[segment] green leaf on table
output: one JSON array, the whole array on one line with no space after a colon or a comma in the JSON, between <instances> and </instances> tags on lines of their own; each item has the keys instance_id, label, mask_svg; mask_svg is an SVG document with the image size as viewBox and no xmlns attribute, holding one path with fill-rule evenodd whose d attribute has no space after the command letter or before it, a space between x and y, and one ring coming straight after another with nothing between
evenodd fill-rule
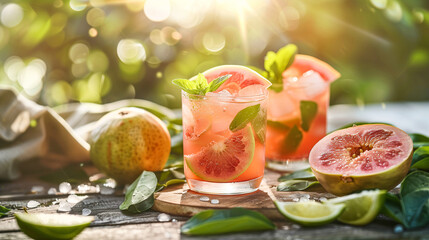
<instances>
[{"instance_id":1,"label":"green leaf on table","mask_svg":"<svg viewBox=\"0 0 429 240\"><path fill-rule=\"evenodd\" d=\"M280 182L278 186L277 187L277 191L284 191L282 192L289 191L300 191L305 190L314 185L319 184L319 182L318 181L302 180L285 180L287 181Z\"/></svg>"},{"instance_id":2,"label":"green leaf on table","mask_svg":"<svg viewBox=\"0 0 429 240\"><path fill-rule=\"evenodd\" d=\"M428 171L429 169L429 146L423 146L418 148L414 151L413 156L412 162L411 164L411 168L416 169L418 169Z\"/></svg>"},{"instance_id":3,"label":"green leaf on table","mask_svg":"<svg viewBox=\"0 0 429 240\"><path fill-rule=\"evenodd\" d=\"M153 206L154 202L154 198L153 193L155 192L157 185L157 177L153 172L145 171L129 186L125 195L125 199L123 203L119 207L120 210L126 210L133 213L138 213L143 212L149 209Z\"/></svg>"},{"instance_id":4,"label":"green leaf on table","mask_svg":"<svg viewBox=\"0 0 429 240\"><path fill-rule=\"evenodd\" d=\"M257 116L260 110L260 103L256 105L250 106L243 109L237 113L237 114L232 121L229 126L229 129L234 132L235 131L242 129Z\"/></svg>"},{"instance_id":5,"label":"green leaf on table","mask_svg":"<svg viewBox=\"0 0 429 240\"><path fill-rule=\"evenodd\" d=\"M407 175L401 184L400 193L402 198L409 194L409 193L422 189L429 189L429 173L422 171L419 170L412 172Z\"/></svg>"},{"instance_id":6,"label":"green leaf on table","mask_svg":"<svg viewBox=\"0 0 429 240\"><path fill-rule=\"evenodd\" d=\"M387 216L399 223L406 225L403 212L402 213L402 208L400 199L394 194L387 192L385 196L386 196L385 202L380 212Z\"/></svg>"},{"instance_id":7,"label":"green leaf on table","mask_svg":"<svg viewBox=\"0 0 429 240\"><path fill-rule=\"evenodd\" d=\"M427 172L417 170L408 174L406 178L402 182L400 191L401 199L402 211L404 215L405 225L409 229L421 227L427 225L429 222L429 173Z\"/></svg>"},{"instance_id":8,"label":"green leaf on table","mask_svg":"<svg viewBox=\"0 0 429 240\"><path fill-rule=\"evenodd\" d=\"M413 142L413 145L414 149L424 146L429 146L429 137L428 137L424 135L415 133L410 133L412 134L408 134L411 138Z\"/></svg>"},{"instance_id":9,"label":"green leaf on table","mask_svg":"<svg viewBox=\"0 0 429 240\"><path fill-rule=\"evenodd\" d=\"M287 131L291 128L290 127L282 123L277 121L267 120L267 126L269 126L273 128L275 128L282 131Z\"/></svg>"},{"instance_id":10,"label":"green leaf on table","mask_svg":"<svg viewBox=\"0 0 429 240\"><path fill-rule=\"evenodd\" d=\"M308 169L305 169L297 171L290 173L285 174L278 178L279 183L280 182L290 180L316 180L315 176L312 171L311 168L306 168Z\"/></svg>"},{"instance_id":11,"label":"green leaf on table","mask_svg":"<svg viewBox=\"0 0 429 240\"><path fill-rule=\"evenodd\" d=\"M0 218L7 216L8 216L8 212L11 210L5 207L0 205Z\"/></svg>"},{"instance_id":12,"label":"green leaf on table","mask_svg":"<svg viewBox=\"0 0 429 240\"><path fill-rule=\"evenodd\" d=\"M296 125L294 125L291 130L290 130L283 143L283 149L285 153L292 153L297 150L298 146L299 147L301 140L302 142L303 135Z\"/></svg>"},{"instance_id":13,"label":"green leaf on table","mask_svg":"<svg viewBox=\"0 0 429 240\"><path fill-rule=\"evenodd\" d=\"M313 121L317 114L318 108L318 106L316 102L310 101L300 101L300 109L302 122L301 125L302 129L307 132L309 129Z\"/></svg>"},{"instance_id":14,"label":"green leaf on table","mask_svg":"<svg viewBox=\"0 0 429 240\"><path fill-rule=\"evenodd\" d=\"M184 179L171 179L165 182L166 183L160 184L158 183L157 185L156 192L160 191L165 188L172 185L186 183L186 180Z\"/></svg>"},{"instance_id":15,"label":"green leaf on table","mask_svg":"<svg viewBox=\"0 0 429 240\"><path fill-rule=\"evenodd\" d=\"M429 188L425 189L421 189L410 193L402 198L404 217L406 221L406 228L416 228L426 226L429 222Z\"/></svg>"},{"instance_id":16,"label":"green leaf on table","mask_svg":"<svg viewBox=\"0 0 429 240\"><path fill-rule=\"evenodd\" d=\"M272 230L276 228L272 222L260 213L242 208L231 208L233 209L217 210L209 210L203 211L195 215L186 222L181 228L181 232L188 235L204 235L221 234L238 232L255 231Z\"/></svg>"},{"instance_id":17,"label":"green leaf on table","mask_svg":"<svg viewBox=\"0 0 429 240\"><path fill-rule=\"evenodd\" d=\"M172 167L156 173L157 178L158 180L157 187L155 191L156 192L157 192L168 186L181 183L185 183L186 182L184 173L183 172L183 166L181 167Z\"/></svg>"},{"instance_id":18,"label":"green leaf on table","mask_svg":"<svg viewBox=\"0 0 429 240\"><path fill-rule=\"evenodd\" d=\"M217 90L222 84L232 76L231 74L226 74L228 75L221 76L215 79L208 84L207 90L206 94L208 92L213 92Z\"/></svg>"}]
</instances>

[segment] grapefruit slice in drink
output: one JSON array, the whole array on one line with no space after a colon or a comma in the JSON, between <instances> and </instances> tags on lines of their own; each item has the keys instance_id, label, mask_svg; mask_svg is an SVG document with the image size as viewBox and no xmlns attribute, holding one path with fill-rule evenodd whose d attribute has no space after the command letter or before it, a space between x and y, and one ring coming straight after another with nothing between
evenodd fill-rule
<instances>
[{"instance_id":1,"label":"grapefruit slice in drink","mask_svg":"<svg viewBox=\"0 0 429 240\"><path fill-rule=\"evenodd\" d=\"M249 125L244 128L235 132L229 137L222 141L212 142L211 146L204 147L197 153L185 156L186 164L193 173L202 179L207 181L222 182L228 182L240 176L250 165L253 159L255 148L255 142L252 129Z\"/></svg>"},{"instance_id":2,"label":"grapefruit slice in drink","mask_svg":"<svg viewBox=\"0 0 429 240\"><path fill-rule=\"evenodd\" d=\"M247 67L238 65L222 65L209 69L202 74L207 78L208 82L210 82L219 77L229 74L233 75L221 85L215 92L219 92L226 89L232 94L237 93L242 89L252 85L257 85L261 86L261 89L266 89L271 86L271 82L255 71Z\"/></svg>"},{"instance_id":3,"label":"grapefruit slice in drink","mask_svg":"<svg viewBox=\"0 0 429 240\"><path fill-rule=\"evenodd\" d=\"M300 77L305 73L312 70L318 73L325 81L329 82L333 82L341 76L341 74L328 64L314 57L306 55L297 54L292 65L288 69L283 72L283 78L294 77Z\"/></svg>"}]
</instances>

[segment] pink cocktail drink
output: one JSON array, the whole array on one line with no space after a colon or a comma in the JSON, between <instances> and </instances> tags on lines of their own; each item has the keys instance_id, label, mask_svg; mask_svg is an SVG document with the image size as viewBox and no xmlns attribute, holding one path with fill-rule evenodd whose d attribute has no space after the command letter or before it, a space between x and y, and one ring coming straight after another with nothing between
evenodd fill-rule
<instances>
[{"instance_id":1,"label":"pink cocktail drink","mask_svg":"<svg viewBox=\"0 0 429 240\"><path fill-rule=\"evenodd\" d=\"M265 166L265 155L266 121L268 101L268 92L266 88L270 85L264 82L260 83L251 77L263 78L250 69L239 66L222 66L205 72L208 82L212 81L214 77L222 76L228 73L231 77L215 91L200 95L182 91L183 140L184 150L184 169L187 182L191 190L203 193L226 195L241 194L252 192L257 190L262 180ZM222 72L225 68L231 71Z\"/></svg>"},{"instance_id":2,"label":"pink cocktail drink","mask_svg":"<svg viewBox=\"0 0 429 240\"><path fill-rule=\"evenodd\" d=\"M263 177L265 164L265 133L267 98L267 94L245 99L241 98L214 96L199 96L182 93L182 106L184 141L185 176L191 189L200 192L216 194L241 194L257 190ZM259 106L259 111L254 120L248 123L242 128L231 132L230 124L238 113L244 109L255 106Z\"/></svg>"},{"instance_id":3,"label":"pink cocktail drink","mask_svg":"<svg viewBox=\"0 0 429 240\"><path fill-rule=\"evenodd\" d=\"M294 171L308 167L308 160L309 152L316 143L326 135L327 111L329 104L330 86L330 82L339 77L338 73L328 65L314 58L303 55L297 55L294 63L288 70L283 73L283 91L277 92L269 89L269 95L266 151L267 167L282 171Z\"/></svg>"}]
</instances>

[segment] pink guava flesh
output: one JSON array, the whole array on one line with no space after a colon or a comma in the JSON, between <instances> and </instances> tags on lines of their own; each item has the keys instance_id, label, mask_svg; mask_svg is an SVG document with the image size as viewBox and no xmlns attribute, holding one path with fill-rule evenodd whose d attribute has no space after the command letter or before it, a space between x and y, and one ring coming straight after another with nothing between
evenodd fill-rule
<instances>
[{"instance_id":1,"label":"pink guava flesh","mask_svg":"<svg viewBox=\"0 0 429 240\"><path fill-rule=\"evenodd\" d=\"M387 125L375 124L377 125L363 125L337 131L327 136L314 146L310 154L310 162L311 166L320 172L331 174L340 174L346 176L351 175L355 176L366 175L381 172L393 167L401 163L408 158L412 150L412 141L406 133L394 127Z\"/></svg>"}]
</instances>

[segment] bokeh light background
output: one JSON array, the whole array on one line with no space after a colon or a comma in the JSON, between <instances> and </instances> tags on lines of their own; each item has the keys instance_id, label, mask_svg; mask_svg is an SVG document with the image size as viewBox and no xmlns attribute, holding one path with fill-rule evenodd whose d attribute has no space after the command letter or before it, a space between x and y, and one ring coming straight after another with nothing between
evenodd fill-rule
<instances>
[{"instance_id":1,"label":"bokeh light background","mask_svg":"<svg viewBox=\"0 0 429 240\"><path fill-rule=\"evenodd\" d=\"M12 86L28 97L42 104L52 106L78 101L83 102L105 103L127 98L139 98L148 99L172 108L180 107L180 91L171 85L171 80L175 78L188 78L211 67L223 64L238 64L262 67L265 53L270 50L276 50L288 43L295 43L299 48L299 53L312 55L328 62L342 73L342 77L332 85L331 104L356 104L379 103L395 101L429 101L429 1L423 0L255 0L48 0L16 0L0 2L0 84Z\"/></svg>"}]
</instances>

